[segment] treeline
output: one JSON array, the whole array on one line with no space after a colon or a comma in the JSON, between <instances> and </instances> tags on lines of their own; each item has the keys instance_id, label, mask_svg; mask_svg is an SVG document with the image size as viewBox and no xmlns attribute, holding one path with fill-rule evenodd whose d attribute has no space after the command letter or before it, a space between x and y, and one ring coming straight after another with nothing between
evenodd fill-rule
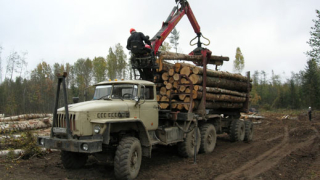
<instances>
[{"instance_id":1,"label":"treeline","mask_svg":"<svg viewBox=\"0 0 320 180\"><path fill-rule=\"evenodd\" d=\"M255 71L252 76L253 82L253 88L251 94L251 107L262 108L267 110L276 109L306 109L311 106L314 109L320 109L320 69L318 63L313 58L307 62L306 68L298 73L292 73L290 78L282 82L281 76L275 74L271 71L271 77L267 75L266 71Z\"/></svg>"},{"instance_id":2,"label":"treeline","mask_svg":"<svg viewBox=\"0 0 320 180\"><path fill-rule=\"evenodd\" d=\"M73 64L68 63L64 64L56 63L52 65L44 61L38 64L36 68L30 72L27 76L23 77L21 59L25 61L25 58L21 58L17 52L13 52L7 59L7 64L5 79L0 85L0 114L13 115L29 113L51 113L53 110L57 83L58 79L56 74L64 72L68 72L68 78L66 78L66 83L68 90L68 102L72 104L72 97L79 97L80 101L89 100L93 95L94 88L91 88L93 84L106 80L118 78L129 79L133 78L131 66L128 60L123 48L119 43L114 48L110 48L107 57L96 57L92 59L86 58L87 59L80 58ZM60 104L60 106L63 105L63 97L61 92ZM14 79L14 74L17 75Z\"/></svg>"}]
</instances>

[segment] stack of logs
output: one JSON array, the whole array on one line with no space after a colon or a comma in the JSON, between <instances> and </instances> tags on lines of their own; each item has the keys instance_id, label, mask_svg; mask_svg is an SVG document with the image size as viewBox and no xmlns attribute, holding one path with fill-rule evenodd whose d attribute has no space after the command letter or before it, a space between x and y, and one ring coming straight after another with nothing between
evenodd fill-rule
<instances>
[{"instance_id":1,"label":"stack of logs","mask_svg":"<svg viewBox=\"0 0 320 180\"><path fill-rule=\"evenodd\" d=\"M19 132L27 130L31 130L42 129L48 128L52 126L52 114L26 114L22 115L7 117L0 118L0 134L9 134L15 132Z\"/></svg>"},{"instance_id":2,"label":"stack of logs","mask_svg":"<svg viewBox=\"0 0 320 180\"><path fill-rule=\"evenodd\" d=\"M154 81L157 85L157 100L159 103L160 109L170 109L169 99L171 98L171 109L180 111L189 110L191 97L193 99L192 103L192 107L195 111L199 105L203 94L203 68L186 63L179 63L171 64L165 61L163 61L159 75L154 77ZM207 69L206 88L206 102L205 109L241 109L247 99L248 88L250 89L252 83L248 83L247 77L243 76L240 74L234 74L226 72L211 70ZM193 84L193 88L192 93L190 84ZM186 75L183 78L182 75Z\"/></svg>"}]
</instances>

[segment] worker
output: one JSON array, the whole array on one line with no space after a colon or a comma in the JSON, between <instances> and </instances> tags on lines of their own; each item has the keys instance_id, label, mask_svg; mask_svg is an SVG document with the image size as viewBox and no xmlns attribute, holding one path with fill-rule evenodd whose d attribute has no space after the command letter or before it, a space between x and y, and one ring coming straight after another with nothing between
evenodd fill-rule
<instances>
[{"instance_id":1,"label":"worker","mask_svg":"<svg viewBox=\"0 0 320 180\"><path fill-rule=\"evenodd\" d=\"M131 34L127 41L127 46L126 46L129 51L130 49L132 53L136 55L141 55L146 54L151 52L151 49L145 47L145 43L149 45L151 45L151 43L147 35L146 37L142 32L135 32L137 31L133 28L130 29L130 34Z\"/></svg>"},{"instance_id":2,"label":"worker","mask_svg":"<svg viewBox=\"0 0 320 180\"><path fill-rule=\"evenodd\" d=\"M308 111L309 121L313 120L312 119L312 110L310 106Z\"/></svg>"}]
</instances>

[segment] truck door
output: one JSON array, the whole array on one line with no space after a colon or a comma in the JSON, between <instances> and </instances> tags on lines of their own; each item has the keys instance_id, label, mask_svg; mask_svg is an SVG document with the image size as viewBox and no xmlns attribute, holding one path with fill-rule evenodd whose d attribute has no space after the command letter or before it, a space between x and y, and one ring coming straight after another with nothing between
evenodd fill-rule
<instances>
[{"instance_id":1,"label":"truck door","mask_svg":"<svg viewBox=\"0 0 320 180\"><path fill-rule=\"evenodd\" d=\"M157 129L158 125L158 102L156 101L155 92L154 94L155 87L151 85L149 86L141 86L140 93L141 102L142 104L140 106L140 118L148 130L153 130ZM144 100L145 97L145 102Z\"/></svg>"}]
</instances>

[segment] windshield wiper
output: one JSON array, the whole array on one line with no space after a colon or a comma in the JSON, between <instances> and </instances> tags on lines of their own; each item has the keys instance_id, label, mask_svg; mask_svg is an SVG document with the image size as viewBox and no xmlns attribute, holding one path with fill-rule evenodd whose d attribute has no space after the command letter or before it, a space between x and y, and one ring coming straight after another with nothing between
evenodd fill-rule
<instances>
[{"instance_id":1,"label":"windshield wiper","mask_svg":"<svg viewBox=\"0 0 320 180\"><path fill-rule=\"evenodd\" d=\"M97 100L104 99L106 97L108 97L104 100L111 100L111 96L109 95L105 95L101 97Z\"/></svg>"}]
</instances>

